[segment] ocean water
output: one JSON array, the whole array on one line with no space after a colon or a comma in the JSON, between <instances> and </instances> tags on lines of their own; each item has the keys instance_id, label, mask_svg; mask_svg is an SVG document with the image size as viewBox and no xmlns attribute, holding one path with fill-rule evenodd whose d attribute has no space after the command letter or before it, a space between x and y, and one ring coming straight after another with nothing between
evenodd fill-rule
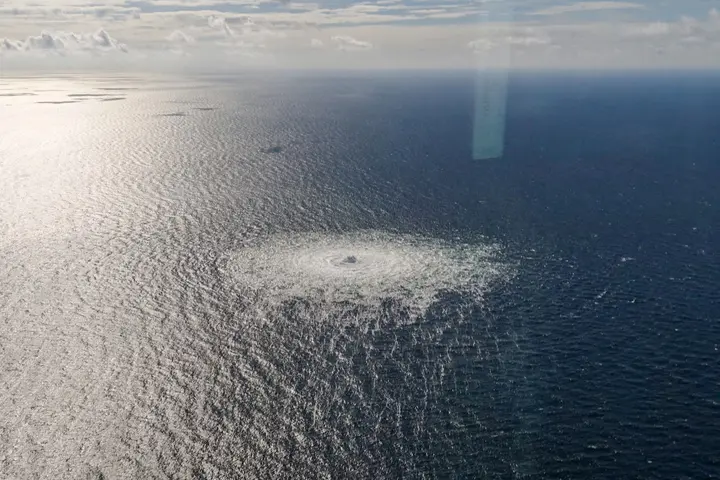
<instances>
[{"instance_id":1,"label":"ocean water","mask_svg":"<svg viewBox=\"0 0 720 480\"><path fill-rule=\"evenodd\" d=\"M473 77L466 73L250 73L229 77L56 76L0 79L0 478L288 478L528 479L713 478L720 476L720 117L720 76L708 73L516 74L509 81L505 157L489 161L471 161Z\"/></svg>"}]
</instances>

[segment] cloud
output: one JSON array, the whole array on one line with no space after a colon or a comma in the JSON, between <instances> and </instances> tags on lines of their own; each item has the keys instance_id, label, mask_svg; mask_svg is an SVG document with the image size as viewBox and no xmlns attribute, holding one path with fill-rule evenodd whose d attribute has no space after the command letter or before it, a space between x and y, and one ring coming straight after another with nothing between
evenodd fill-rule
<instances>
[{"instance_id":1,"label":"cloud","mask_svg":"<svg viewBox=\"0 0 720 480\"><path fill-rule=\"evenodd\" d=\"M476 52L488 51L493 49L500 45L499 43L488 38L481 38L474 40L470 41L467 45L467 47Z\"/></svg>"},{"instance_id":2,"label":"cloud","mask_svg":"<svg viewBox=\"0 0 720 480\"><path fill-rule=\"evenodd\" d=\"M33 21L37 20L54 21L64 21L80 19L100 19L110 22L120 22L140 18L140 9L136 7L108 6L63 6L53 7L41 6L30 4L20 7L10 7L4 6L0 0L0 16L12 17L19 21Z\"/></svg>"},{"instance_id":3,"label":"cloud","mask_svg":"<svg viewBox=\"0 0 720 480\"><path fill-rule=\"evenodd\" d=\"M347 51L360 51L369 50L373 48L373 46L370 42L359 40L353 37L346 35L337 35L330 38L338 50Z\"/></svg>"},{"instance_id":4,"label":"cloud","mask_svg":"<svg viewBox=\"0 0 720 480\"><path fill-rule=\"evenodd\" d=\"M258 47L264 47L265 42L269 39L274 38L283 38L286 33L274 29L263 23L258 23L248 16L225 18L212 15L208 17L207 24L212 30L222 32L225 44L239 43L245 45L254 44Z\"/></svg>"},{"instance_id":5,"label":"cloud","mask_svg":"<svg viewBox=\"0 0 720 480\"><path fill-rule=\"evenodd\" d=\"M98 47L108 49L119 49L125 51L128 49L125 45L121 44L114 39L104 30L100 28L96 33L81 37L90 42L93 47Z\"/></svg>"},{"instance_id":6,"label":"cloud","mask_svg":"<svg viewBox=\"0 0 720 480\"><path fill-rule=\"evenodd\" d=\"M261 22L257 22L245 15L225 16L212 15L204 18L204 25L196 25L197 15L188 17L186 27L193 36L180 29L176 29L173 46L184 54L189 50L197 57L223 59L232 62L241 57L255 61L270 62L283 50L282 41L287 35L284 31L271 28ZM192 48L188 48L188 43L182 44L176 43L184 41L182 34L192 38Z\"/></svg>"},{"instance_id":7,"label":"cloud","mask_svg":"<svg viewBox=\"0 0 720 480\"><path fill-rule=\"evenodd\" d=\"M69 36L53 34L46 32L42 32L40 35L28 37L25 42L25 49L30 50L65 50L65 39Z\"/></svg>"},{"instance_id":8,"label":"cloud","mask_svg":"<svg viewBox=\"0 0 720 480\"><path fill-rule=\"evenodd\" d=\"M653 22L655 23L646 24L630 27L627 33L630 36L651 37L664 36L671 33L671 25L667 22Z\"/></svg>"},{"instance_id":9,"label":"cloud","mask_svg":"<svg viewBox=\"0 0 720 480\"><path fill-rule=\"evenodd\" d=\"M646 7L641 4L628 2L606 1L592 1L588 2L582 2L566 5L558 5L535 11L530 13L532 15L559 15L569 13L607 10L630 9L643 9Z\"/></svg>"},{"instance_id":10,"label":"cloud","mask_svg":"<svg viewBox=\"0 0 720 480\"><path fill-rule=\"evenodd\" d=\"M211 15L208 19L208 24L211 28L216 29L222 31L227 38L232 38L236 35L230 26L229 26L224 18Z\"/></svg>"},{"instance_id":11,"label":"cloud","mask_svg":"<svg viewBox=\"0 0 720 480\"><path fill-rule=\"evenodd\" d=\"M515 47L519 48L528 47L545 47L553 44L550 34L537 28L519 28L507 27L504 32L496 31L489 32L484 36L468 43L466 46L476 52L485 52L500 48L506 49L509 47Z\"/></svg>"},{"instance_id":12,"label":"cloud","mask_svg":"<svg viewBox=\"0 0 720 480\"><path fill-rule=\"evenodd\" d=\"M126 45L118 41L102 28L93 33L53 32L44 31L39 35L27 37L24 41L20 40L4 39L0 40L0 49L19 52L52 52L63 55L79 52L102 53L117 51L126 53L128 49Z\"/></svg>"},{"instance_id":13,"label":"cloud","mask_svg":"<svg viewBox=\"0 0 720 480\"><path fill-rule=\"evenodd\" d=\"M54 62L65 65L70 54L83 51L89 54L75 56L80 64L101 65L94 60L102 56L104 65L133 65L153 71L165 58L176 59L172 52L192 53L191 59L183 59L184 65L196 64L198 69L236 68L244 57L270 59L278 65L298 67L333 66L359 68L472 68L479 60L504 64L509 56L514 65L535 68L670 66L699 66L714 67L720 64L720 6L698 18L680 17L681 12L695 10L703 0L684 0L682 5L644 1L512 0L518 13L512 21L495 16L481 17L482 9L492 9L492 1L442 0L397 0L326 2L296 0L288 7L281 6L277 0L241 0L230 2L211 0L111 0L94 4L85 0L0 0L0 49L18 64L37 64L39 68L48 68L49 62L33 60L55 58ZM114 38L132 41L132 54L120 56L102 54L128 49ZM612 16L618 12L629 14L619 18ZM478 21L467 21L469 15Z\"/></svg>"},{"instance_id":14,"label":"cloud","mask_svg":"<svg viewBox=\"0 0 720 480\"><path fill-rule=\"evenodd\" d=\"M625 26L622 37L634 41L639 41L644 38L654 42L658 45L662 42L670 43L677 42L704 44L711 44L715 42L720 42L720 16L716 9L711 9L706 20L699 20L695 18L684 16L677 22L660 22L632 24Z\"/></svg>"},{"instance_id":15,"label":"cloud","mask_svg":"<svg viewBox=\"0 0 720 480\"><path fill-rule=\"evenodd\" d=\"M0 50L11 51L20 51L24 50L24 42L20 41L4 38L0 40Z\"/></svg>"},{"instance_id":16,"label":"cloud","mask_svg":"<svg viewBox=\"0 0 720 480\"><path fill-rule=\"evenodd\" d=\"M551 41L549 37L537 36L508 36L505 40L509 45L514 46L522 46L526 47L535 46L541 46L550 45Z\"/></svg>"},{"instance_id":17,"label":"cloud","mask_svg":"<svg viewBox=\"0 0 720 480\"><path fill-rule=\"evenodd\" d=\"M182 44L186 45L195 44L196 40L191 36L180 30L175 30L169 35L165 38L170 42L176 44Z\"/></svg>"}]
</instances>

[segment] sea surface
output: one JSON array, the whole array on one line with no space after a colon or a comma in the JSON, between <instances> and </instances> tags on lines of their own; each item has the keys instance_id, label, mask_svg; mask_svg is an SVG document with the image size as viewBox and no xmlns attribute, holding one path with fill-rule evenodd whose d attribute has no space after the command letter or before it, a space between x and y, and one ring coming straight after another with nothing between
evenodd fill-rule
<instances>
[{"instance_id":1,"label":"sea surface","mask_svg":"<svg viewBox=\"0 0 720 480\"><path fill-rule=\"evenodd\" d=\"M510 76L504 157L494 160L472 161L474 86L471 72L254 73L225 76L100 76L7 77L0 79L0 478L105 479L719 479L720 473L720 74L703 72L521 73Z\"/></svg>"}]
</instances>

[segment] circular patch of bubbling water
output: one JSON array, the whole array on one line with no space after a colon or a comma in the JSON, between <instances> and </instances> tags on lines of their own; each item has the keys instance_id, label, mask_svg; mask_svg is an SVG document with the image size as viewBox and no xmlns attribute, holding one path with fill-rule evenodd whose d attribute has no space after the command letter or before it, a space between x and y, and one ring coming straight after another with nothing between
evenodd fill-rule
<instances>
[{"instance_id":1,"label":"circular patch of bubbling water","mask_svg":"<svg viewBox=\"0 0 720 480\"><path fill-rule=\"evenodd\" d=\"M490 284L507 276L510 270L509 265L500 260L500 249L497 245L457 243L422 236L393 234L374 231L364 231L350 234L290 234L262 238L234 253L228 263L228 273L241 289L248 289L271 303L281 303L289 299L298 298L321 302L348 302L366 307L377 307L385 300L392 299L416 314L422 314L441 292L458 292L479 300Z\"/></svg>"}]
</instances>

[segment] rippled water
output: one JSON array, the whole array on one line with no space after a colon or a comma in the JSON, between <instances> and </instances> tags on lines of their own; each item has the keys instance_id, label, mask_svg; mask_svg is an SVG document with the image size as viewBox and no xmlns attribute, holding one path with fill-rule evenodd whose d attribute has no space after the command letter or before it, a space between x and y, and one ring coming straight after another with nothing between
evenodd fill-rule
<instances>
[{"instance_id":1,"label":"rippled water","mask_svg":"<svg viewBox=\"0 0 720 480\"><path fill-rule=\"evenodd\" d=\"M235 79L102 78L4 79L0 83L0 477L19 478L709 478L719 470L714 448L720 438L720 289L717 173L718 88L712 78L641 78L629 83L613 78L516 79L511 88L507 157L496 163L469 162L473 83L463 76L261 77L249 74Z\"/></svg>"}]
</instances>

